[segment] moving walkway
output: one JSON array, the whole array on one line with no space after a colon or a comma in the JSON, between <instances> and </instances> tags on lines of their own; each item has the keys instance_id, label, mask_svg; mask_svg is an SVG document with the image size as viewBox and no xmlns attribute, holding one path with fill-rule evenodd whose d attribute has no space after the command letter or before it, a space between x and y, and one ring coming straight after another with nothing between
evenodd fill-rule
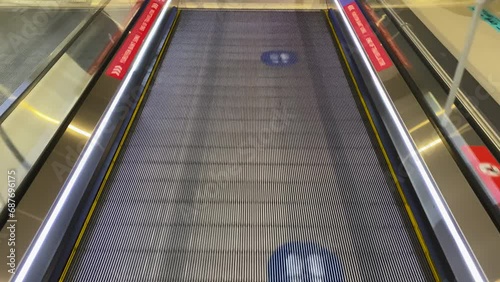
<instances>
[{"instance_id":1,"label":"moving walkway","mask_svg":"<svg viewBox=\"0 0 500 282\"><path fill-rule=\"evenodd\" d=\"M273 12L191 11L180 12L177 26L152 84L105 186L65 278L71 281L123 280L198 281L303 281L315 273L304 271L307 257L317 249L301 249L302 243L312 242L332 253L332 257L322 257L316 268L319 281L340 281L353 279L391 281L430 280L433 276L409 219L380 147L340 54L336 47L324 14L320 12ZM290 242L295 242L274 264L270 261L274 251ZM286 264L294 255L305 261L303 270L299 262Z\"/></svg>"},{"instance_id":2,"label":"moving walkway","mask_svg":"<svg viewBox=\"0 0 500 282\"><path fill-rule=\"evenodd\" d=\"M387 112L366 93L378 91L379 84L362 80L370 73L350 53L349 29L340 26L341 12L302 11L180 10L162 7L162 1L151 1L158 9L152 13L151 31L140 40L132 30L102 75L106 83L97 83L94 89L117 88L116 94L111 100L14 277L14 281L56 280L75 281L420 281L481 279L487 276L476 263L448 257L456 242L443 247L442 235L451 231L445 215L431 223L427 218L437 211L428 209L438 198L420 203L428 191L412 191L422 173L407 171L408 179L401 175L405 160L418 157L401 155L403 146L396 135L396 126L387 123ZM384 78L383 82L392 81L399 74L382 51L371 64ZM131 66L118 63L132 42L139 44L143 44ZM456 248L456 252L466 257L467 250Z\"/></svg>"}]
</instances>

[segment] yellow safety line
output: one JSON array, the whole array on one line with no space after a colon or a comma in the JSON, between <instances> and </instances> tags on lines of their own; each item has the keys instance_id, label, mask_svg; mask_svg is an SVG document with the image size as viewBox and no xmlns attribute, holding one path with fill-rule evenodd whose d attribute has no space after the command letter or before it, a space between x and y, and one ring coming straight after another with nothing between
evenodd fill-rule
<instances>
[{"instance_id":1,"label":"yellow safety line","mask_svg":"<svg viewBox=\"0 0 500 282\"><path fill-rule=\"evenodd\" d=\"M365 101L360 91L358 86L341 45L338 37L328 15L328 11L324 10L325 15L330 27L332 33L339 48L350 76L354 84L356 91L364 109L367 117L372 128L375 134L379 146L388 166L389 170L404 204L404 206L409 216L411 222L424 253L427 260L432 273L436 281L440 281L440 278L438 274L427 247L412 211L408 203L398 179L383 145L370 113L368 109Z\"/></svg>"},{"instance_id":2,"label":"yellow safety line","mask_svg":"<svg viewBox=\"0 0 500 282\"><path fill-rule=\"evenodd\" d=\"M149 88L152 81L153 77L156 72L157 68L159 67L160 61L167 47L179 16L181 10L177 10L177 12L171 28L163 46L153 68L151 75L150 75L136 107L128 124L124 134L121 139L118 147L108 168L104 178L100 186L97 194L94 200L77 239L67 262L59 280L59 281L63 281L67 273L85 232L102 193L104 189L103 189L108 180L117 159L121 151L123 145L129 133L131 127L136 117L145 96L145 95Z\"/></svg>"}]
</instances>

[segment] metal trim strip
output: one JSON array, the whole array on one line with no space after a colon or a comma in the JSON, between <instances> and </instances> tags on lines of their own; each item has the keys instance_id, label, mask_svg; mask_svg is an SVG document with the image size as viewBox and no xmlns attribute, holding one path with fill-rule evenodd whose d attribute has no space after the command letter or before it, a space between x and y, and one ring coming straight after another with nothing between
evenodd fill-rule
<instances>
[{"instance_id":1,"label":"metal trim strip","mask_svg":"<svg viewBox=\"0 0 500 282\"><path fill-rule=\"evenodd\" d=\"M392 138L395 142L395 146L400 156L405 156L403 163L415 188L416 192L440 242L448 258L454 258L450 263L455 275L464 281L487 281L486 276L454 216L441 192L440 187L419 151L412 136L407 129L404 121L400 115L396 106L393 102L386 86L379 75L374 69L355 32L346 15L340 0L332 0L334 14L339 17L348 41L353 50L353 55L358 64L364 67L363 75L374 91L370 93ZM414 101L416 106L425 117L425 114L418 103ZM450 162L456 165L451 155ZM408 88L404 92L411 93Z\"/></svg>"},{"instance_id":2,"label":"metal trim strip","mask_svg":"<svg viewBox=\"0 0 500 282\"><path fill-rule=\"evenodd\" d=\"M151 74L141 95L126 127L123 132L109 165L106 170L104 177L101 183L87 215L84 223L78 235L78 237L74 245L70 256L65 266L59 281L64 281L64 279L75 255L82 238L92 217L94 211L100 198L101 194L114 167L116 160L120 154L123 145L126 140L132 125L133 125L134 121L143 101L144 97L149 89L155 72L159 66L159 63L168 45L171 35L179 16L179 10L178 10L171 26L171 30L168 35L156 62L151 72Z\"/></svg>"},{"instance_id":3,"label":"metal trim strip","mask_svg":"<svg viewBox=\"0 0 500 282\"><path fill-rule=\"evenodd\" d=\"M407 213L418 240L421 246L432 273L436 281L440 281L440 279L434 263L432 259L426 243L424 239L415 217L406 197L400 182L397 176L393 165L389 157L373 119L372 115L362 94L347 58L343 48L342 47L339 39L339 35L336 33L331 20L327 12L325 10L325 15L330 26L331 30L336 42L339 46L340 52L356 89L357 94L360 100L373 131L383 156L386 162L399 194L404 204L405 209Z\"/></svg>"},{"instance_id":4,"label":"metal trim strip","mask_svg":"<svg viewBox=\"0 0 500 282\"><path fill-rule=\"evenodd\" d=\"M145 40L129 71L96 127L92 136L82 152L49 212L29 247L11 281L36 281L47 273L50 262L59 246L66 230L70 224L77 207L91 180L105 148L116 129L123 121L123 113L121 109L127 105L134 88L142 79L142 74L145 65L149 62L151 51L157 48L158 42L165 28L169 13L172 9L171 0L164 4L161 12Z\"/></svg>"}]
</instances>

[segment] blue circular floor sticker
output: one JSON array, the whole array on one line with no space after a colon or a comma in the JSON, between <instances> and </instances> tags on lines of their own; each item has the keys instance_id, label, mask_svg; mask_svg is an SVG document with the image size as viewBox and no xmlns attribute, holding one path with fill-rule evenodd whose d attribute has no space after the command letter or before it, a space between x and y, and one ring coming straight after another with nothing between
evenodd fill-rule
<instances>
[{"instance_id":1,"label":"blue circular floor sticker","mask_svg":"<svg viewBox=\"0 0 500 282\"><path fill-rule=\"evenodd\" d=\"M298 281L305 282L340 282L344 281L340 261L333 253L317 244L309 242L294 242L283 245L272 254L268 264L268 282L294 282Z\"/></svg>"},{"instance_id":2,"label":"blue circular floor sticker","mask_svg":"<svg viewBox=\"0 0 500 282\"><path fill-rule=\"evenodd\" d=\"M267 65L270 66L286 66L291 65L296 63L298 59L296 53L290 51L278 50L272 50L274 51L269 51L262 53L261 57L261 61Z\"/></svg>"}]
</instances>

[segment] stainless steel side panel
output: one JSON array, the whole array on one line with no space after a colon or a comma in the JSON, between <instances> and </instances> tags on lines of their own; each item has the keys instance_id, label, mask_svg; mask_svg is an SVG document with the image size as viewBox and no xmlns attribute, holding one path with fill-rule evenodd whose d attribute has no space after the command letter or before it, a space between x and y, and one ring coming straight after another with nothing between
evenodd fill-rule
<instances>
[{"instance_id":1,"label":"stainless steel side panel","mask_svg":"<svg viewBox=\"0 0 500 282\"><path fill-rule=\"evenodd\" d=\"M81 162L86 157L80 155L84 146L94 146L104 150L98 145L104 142L88 142L92 138L75 138L70 131L66 131L30 188L30 198L25 197L23 206L19 205L18 209L26 208L36 200L37 191L41 191L48 186L52 191L49 197L52 201L45 200L41 209L35 212L44 217L44 221L31 221L32 226L26 225L19 227L27 231L28 236L23 236L22 248L18 249L18 259L19 266L15 274L12 278L13 281L39 281L47 271L48 265L61 241L70 220L77 211L75 210L82 197L74 197L72 196L83 194L87 185L81 187L82 189L64 190L65 185L72 185L71 175L77 174L79 169L74 167L77 160ZM145 53L151 55L155 45L151 44L161 33L164 28L167 15L175 1L167 1L158 19L146 38L144 45L149 47L140 50L127 76L121 81L103 75L94 89L99 89L91 93L71 124L77 124L88 127L89 132L93 132L94 137L99 130L98 125L103 123L103 114L107 108L111 107L119 94L114 91L104 91L110 89L124 88L142 63ZM110 120L115 121L123 121L123 111L117 110L116 115ZM126 108L132 106L128 97L124 97L119 106ZM107 128L101 128L101 133L112 135L114 131ZM7 281L10 277L2 277L2 281ZM69 198L74 201L70 203L65 200ZM90 165L99 165L91 162ZM62 202L64 207L60 208ZM3 232L8 232L4 228Z\"/></svg>"},{"instance_id":2,"label":"stainless steel side panel","mask_svg":"<svg viewBox=\"0 0 500 282\"><path fill-rule=\"evenodd\" d=\"M43 165L28 188L26 193L16 207L16 225L15 234L16 238L15 253L16 267L22 259L50 209L86 143L119 85L120 81L103 75L93 87L97 91L92 90L78 110L73 119L59 139L50 153L45 160ZM0 281L9 281L12 275L8 272L9 268L7 255L10 253L8 243L9 235L8 224L0 231ZM121 25L127 26L131 19L131 6L114 8L105 7L104 11L113 20ZM96 46L98 42L93 42Z\"/></svg>"},{"instance_id":3,"label":"stainless steel side panel","mask_svg":"<svg viewBox=\"0 0 500 282\"><path fill-rule=\"evenodd\" d=\"M363 76L370 89L375 90L370 93L401 158L409 179L412 183L442 247L457 278L461 281L494 281L500 278L500 269L498 265L500 250L500 234L444 144L439 135L428 120L427 116L395 67L376 74L343 10L340 1L330 1L329 7L333 9L335 14L343 24L343 30L354 58L359 65Z\"/></svg>"}]
</instances>

